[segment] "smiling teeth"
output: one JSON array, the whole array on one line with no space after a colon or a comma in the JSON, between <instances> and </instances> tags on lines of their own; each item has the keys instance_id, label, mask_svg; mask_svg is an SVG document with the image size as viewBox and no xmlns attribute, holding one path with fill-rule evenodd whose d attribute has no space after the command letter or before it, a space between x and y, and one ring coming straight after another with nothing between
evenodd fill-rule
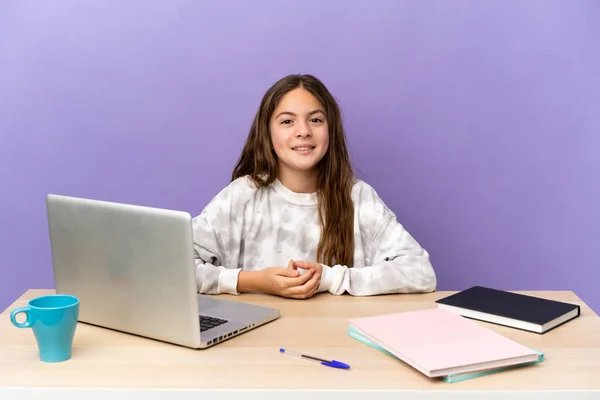
<instances>
[{"instance_id":1,"label":"smiling teeth","mask_svg":"<svg viewBox=\"0 0 600 400\"><path fill-rule=\"evenodd\" d=\"M314 148L314 147L310 146L312 147L296 147L292 149L295 150L300 150L298 151L310 150Z\"/></svg>"}]
</instances>

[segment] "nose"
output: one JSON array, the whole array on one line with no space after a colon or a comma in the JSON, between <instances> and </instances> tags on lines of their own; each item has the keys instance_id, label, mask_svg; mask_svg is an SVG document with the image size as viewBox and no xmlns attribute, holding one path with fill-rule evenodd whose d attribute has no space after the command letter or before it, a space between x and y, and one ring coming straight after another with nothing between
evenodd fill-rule
<instances>
[{"instance_id":1,"label":"nose","mask_svg":"<svg viewBox=\"0 0 600 400\"><path fill-rule=\"evenodd\" d=\"M312 136L312 133L308 124L301 122L296 125L297 127L296 134L295 134L297 138L304 138Z\"/></svg>"}]
</instances>

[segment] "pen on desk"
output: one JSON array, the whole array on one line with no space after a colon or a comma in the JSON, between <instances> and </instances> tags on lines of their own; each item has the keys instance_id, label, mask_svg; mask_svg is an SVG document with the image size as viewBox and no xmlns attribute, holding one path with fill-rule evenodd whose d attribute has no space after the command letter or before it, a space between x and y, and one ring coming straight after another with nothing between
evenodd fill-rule
<instances>
[{"instance_id":1,"label":"pen on desk","mask_svg":"<svg viewBox=\"0 0 600 400\"><path fill-rule=\"evenodd\" d=\"M342 369L350 369L350 366L346 364L336 360L327 360L299 353L295 351L282 348L280 348L280 353L286 354L303 358L318 362L323 365L335 368Z\"/></svg>"}]
</instances>

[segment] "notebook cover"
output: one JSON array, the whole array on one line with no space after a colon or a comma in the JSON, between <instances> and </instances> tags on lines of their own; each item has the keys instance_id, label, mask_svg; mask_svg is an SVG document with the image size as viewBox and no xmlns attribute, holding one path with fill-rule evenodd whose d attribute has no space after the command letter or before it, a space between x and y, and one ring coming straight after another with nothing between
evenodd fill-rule
<instances>
[{"instance_id":1,"label":"notebook cover","mask_svg":"<svg viewBox=\"0 0 600 400\"><path fill-rule=\"evenodd\" d=\"M479 286L475 286L468 289L441 299L437 300L436 303L458 307L527 322L539 325L543 325L576 309L578 310L578 317L580 313L579 305L561 302L520 294Z\"/></svg>"},{"instance_id":2,"label":"notebook cover","mask_svg":"<svg viewBox=\"0 0 600 400\"><path fill-rule=\"evenodd\" d=\"M373 342L379 345L406 362L410 364L409 360L423 368L426 375L435 376L442 370L450 368L463 368L463 373L482 369L481 363L498 362L496 368L524 362L513 360L517 357L533 356L537 357L537 353L487 328L472 320L463 317L451 311L435 308L401 313L354 319L350 321L350 326Z\"/></svg>"},{"instance_id":3,"label":"notebook cover","mask_svg":"<svg viewBox=\"0 0 600 400\"><path fill-rule=\"evenodd\" d=\"M523 363L511 366L481 371L476 371L469 373L450 374L450 375L435 378L450 383L458 382L488 375L513 369L542 362L544 359L544 353L534 350L538 355L537 361ZM351 327L348 330L348 335L380 351L402 362L403 361L388 351L367 339Z\"/></svg>"}]
</instances>

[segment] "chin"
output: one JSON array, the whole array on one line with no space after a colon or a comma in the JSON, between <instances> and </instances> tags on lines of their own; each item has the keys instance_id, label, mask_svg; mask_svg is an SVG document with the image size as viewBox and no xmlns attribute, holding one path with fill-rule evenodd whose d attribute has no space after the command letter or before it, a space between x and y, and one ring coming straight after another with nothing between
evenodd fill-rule
<instances>
[{"instance_id":1,"label":"chin","mask_svg":"<svg viewBox=\"0 0 600 400\"><path fill-rule=\"evenodd\" d=\"M300 172L308 172L316 169L317 164L315 164L310 166L304 165L293 165L293 169Z\"/></svg>"}]
</instances>

